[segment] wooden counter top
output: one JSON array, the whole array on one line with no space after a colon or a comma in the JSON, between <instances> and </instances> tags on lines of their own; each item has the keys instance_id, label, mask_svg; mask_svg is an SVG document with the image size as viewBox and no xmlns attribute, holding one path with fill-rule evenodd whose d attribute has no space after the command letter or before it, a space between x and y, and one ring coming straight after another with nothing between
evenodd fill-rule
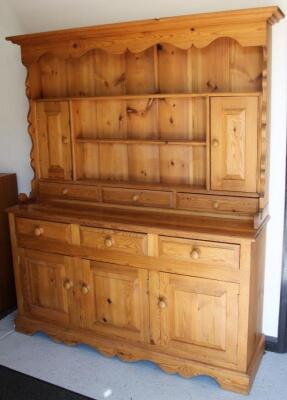
<instances>
[{"instance_id":1,"label":"wooden counter top","mask_svg":"<svg viewBox=\"0 0 287 400\"><path fill-rule=\"evenodd\" d=\"M229 219L204 216L185 215L181 214L176 215L171 213L154 211L131 210L113 207L105 207L97 205L70 204L58 202L36 202L12 207L8 211L18 216L37 219L42 219L66 223L76 223L88 226L95 226L112 229L123 228L140 232L168 234L189 235L193 233L197 233L210 236L214 235L222 237L231 237L245 239L254 239L268 220L266 219L259 229L255 229L251 220Z\"/></svg>"}]
</instances>

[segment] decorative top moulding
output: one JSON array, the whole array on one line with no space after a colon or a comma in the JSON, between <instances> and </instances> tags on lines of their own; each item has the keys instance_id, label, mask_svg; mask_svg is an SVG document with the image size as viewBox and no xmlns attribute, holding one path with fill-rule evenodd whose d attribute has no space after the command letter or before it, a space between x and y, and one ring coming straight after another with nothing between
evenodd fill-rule
<instances>
[{"instance_id":1,"label":"decorative top moulding","mask_svg":"<svg viewBox=\"0 0 287 400\"><path fill-rule=\"evenodd\" d=\"M121 53L128 49L133 52L140 52L157 43L170 43L182 49L186 49L192 46L203 48L219 37L230 37L236 40L243 46L265 46L267 42L267 24L273 24L285 16L277 6L209 13L128 22L54 31L8 37L5 39L22 46L22 59L24 64L35 62L44 54L49 52L58 54L62 53L62 57L77 57L96 47L115 53Z\"/></svg>"}]
</instances>

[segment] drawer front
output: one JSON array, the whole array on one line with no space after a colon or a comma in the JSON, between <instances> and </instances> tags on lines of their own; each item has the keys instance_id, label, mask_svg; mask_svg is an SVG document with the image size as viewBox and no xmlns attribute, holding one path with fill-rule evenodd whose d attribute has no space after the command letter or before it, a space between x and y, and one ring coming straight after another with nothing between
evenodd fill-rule
<instances>
[{"instance_id":1,"label":"drawer front","mask_svg":"<svg viewBox=\"0 0 287 400\"><path fill-rule=\"evenodd\" d=\"M60 183L53 183L39 182L39 189L40 197L54 197L66 199L70 199L92 201L99 201L99 191L98 187L86 185L76 185Z\"/></svg>"},{"instance_id":2,"label":"drawer front","mask_svg":"<svg viewBox=\"0 0 287 400\"><path fill-rule=\"evenodd\" d=\"M80 229L80 235L81 245L82 245L102 250L114 251L118 251L126 253L139 255L143 255L147 254L147 237L145 234L133 233L135 232L118 231L105 229L82 227Z\"/></svg>"},{"instance_id":3,"label":"drawer front","mask_svg":"<svg viewBox=\"0 0 287 400\"><path fill-rule=\"evenodd\" d=\"M71 228L69 224L67 224L37 220L22 218L16 218L16 231L18 236L29 236L35 238L35 240L41 240L46 239L51 240L55 240L60 242L71 243Z\"/></svg>"},{"instance_id":4,"label":"drawer front","mask_svg":"<svg viewBox=\"0 0 287 400\"><path fill-rule=\"evenodd\" d=\"M240 246L231 244L210 242L187 239L164 237L166 236L159 236L159 256L162 257L179 260L192 262L200 264L219 266L224 266L236 268L239 268L239 252Z\"/></svg>"},{"instance_id":5,"label":"drawer front","mask_svg":"<svg viewBox=\"0 0 287 400\"><path fill-rule=\"evenodd\" d=\"M115 188L103 187L102 191L103 201L109 203L113 203L124 204L128 205L141 206L160 207L167 208L171 207L172 196L171 192L160 191L142 190L133 189Z\"/></svg>"},{"instance_id":6,"label":"drawer front","mask_svg":"<svg viewBox=\"0 0 287 400\"><path fill-rule=\"evenodd\" d=\"M177 193L177 205L179 209L188 209L196 211L219 212L232 212L236 213L240 212L246 214L256 214L259 209L259 204L258 199L254 198L238 198L226 196L222 196L200 195L185 193Z\"/></svg>"}]
</instances>

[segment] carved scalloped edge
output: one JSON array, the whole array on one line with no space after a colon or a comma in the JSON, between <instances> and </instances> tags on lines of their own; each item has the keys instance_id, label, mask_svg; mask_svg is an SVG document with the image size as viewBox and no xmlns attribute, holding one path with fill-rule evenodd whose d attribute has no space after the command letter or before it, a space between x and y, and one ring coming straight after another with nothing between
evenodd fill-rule
<instances>
[{"instance_id":1,"label":"carved scalloped edge","mask_svg":"<svg viewBox=\"0 0 287 400\"><path fill-rule=\"evenodd\" d=\"M222 389L234 391L244 394L248 394L250 389L251 381L248 375L239 372L227 370L227 374L234 378L230 379L225 375L225 370L220 368L207 366L209 372L206 372L199 362L198 365L178 365L176 360L172 363L161 362L153 359L141 357L129 352L123 350L97 344L95 345L89 343L87 344L104 356L111 358L116 357L122 361L127 362L134 362L148 360L154 363L163 371L168 374L172 375L176 374L186 379L198 376L208 376L215 380ZM77 346L85 342L62 338L43 329L36 329L30 326L20 324L19 332L31 335L33 335L38 332L43 332L53 341L58 344L64 344L70 346Z\"/></svg>"},{"instance_id":2,"label":"carved scalloped edge","mask_svg":"<svg viewBox=\"0 0 287 400\"><path fill-rule=\"evenodd\" d=\"M32 104L33 104L31 100L29 100L29 106L27 117L28 126L27 130L31 140L30 161L30 165L32 169L33 173L33 177L31 182L32 192L34 191L35 183L37 178L36 177L35 156L35 139L32 115ZM25 79L26 95L28 99L32 98L30 91L30 75L29 68L27 68L26 81Z\"/></svg>"},{"instance_id":3,"label":"carved scalloped edge","mask_svg":"<svg viewBox=\"0 0 287 400\"><path fill-rule=\"evenodd\" d=\"M247 394L250 388L249 385L249 379L246 375L246 380L245 384L239 384L234 380L221 376L215 372L213 373L209 372L207 373L200 370L200 367L184 366L169 365L162 363L156 363L165 373L170 374L176 374L186 379L198 376L206 376L210 377L215 380L222 389L231 390L235 390L241 393Z\"/></svg>"},{"instance_id":4,"label":"carved scalloped edge","mask_svg":"<svg viewBox=\"0 0 287 400\"><path fill-rule=\"evenodd\" d=\"M158 362L154 362L161 370L168 374L173 375L177 374L182 377L187 379L193 377L203 375L207 375L206 373L204 374L196 367L182 366L171 365L163 363ZM140 357L138 357L129 352L125 352L121 350L115 350L111 348L97 345L98 346L91 346L104 356L111 358L115 357L119 358L122 362L135 362L144 360ZM80 342L70 341L63 339L59 339L58 335L47 334L47 336L57 344L64 344L70 346L74 346L82 343ZM231 381L226 379L220 378L216 374L207 374L212 378L216 380L220 386L224 387L227 383L231 384ZM38 331L33 332L28 334L32 335Z\"/></svg>"},{"instance_id":5,"label":"carved scalloped edge","mask_svg":"<svg viewBox=\"0 0 287 400\"><path fill-rule=\"evenodd\" d=\"M267 168L267 134L268 134L267 129L267 118L268 120L267 111L267 100L268 94L267 96L268 86L267 88L268 82L268 54L267 49L265 46L263 49L263 59L262 82L262 89L263 95L262 93L261 116L261 142L259 166L259 184L258 191L261 196L263 196L265 191L266 178Z\"/></svg>"},{"instance_id":6,"label":"carved scalloped edge","mask_svg":"<svg viewBox=\"0 0 287 400\"><path fill-rule=\"evenodd\" d=\"M25 61L25 54L23 54L23 58L22 60L24 65L29 66L30 64L39 62L44 57L49 55L51 56L55 56L62 60L66 60L72 58L76 59L85 56L86 54L95 50L101 50L114 55L120 55L129 52L136 54L145 51L158 44L169 44L181 50L189 50L193 47L199 49L205 48L211 45L215 42L221 39L231 39L243 47L248 46L244 42L237 37L233 37L232 35L223 35L221 36L213 37L204 41L201 38L200 42L195 40L189 40L183 37L181 40L173 39L172 38L161 40L158 37L153 40L147 40L140 46L139 44L135 45L126 45L126 40L121 46L119 38L113 47L108 41L97 41L87 46L82 46L80 41L69 43L73 48L72 52L67 45L63 48L61 45L45 49L38 53L37 48L33 55L28 57L30 61ZM256 47L261 45L252 45Z\"/></svg>"}]
</instances>

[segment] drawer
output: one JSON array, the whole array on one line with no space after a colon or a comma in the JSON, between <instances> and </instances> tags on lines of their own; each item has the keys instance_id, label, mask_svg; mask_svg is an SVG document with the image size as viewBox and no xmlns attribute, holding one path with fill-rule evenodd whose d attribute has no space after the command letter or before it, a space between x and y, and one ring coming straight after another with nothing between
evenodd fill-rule
<instances>
[{"instance_id":1,"label":"drawer","mask_svg":"<svg viewBox=\"0 0 287 400\"><path fill-rule=\"evenodd\" d=\"M246 214L256 214L259 209L259 203L257 198L248 198L240 197L240 198L225 196L201 195L185 193L177 193L177 207L180 209L187 209L196 211L219 212L232 212L236 213L240 212Z\"/></svg>"},{"instance_id":2,"label":"drawer","mask_svg":"<svg viewBox=\"0 0 287 400\"><path fill-rule=\"evenodd\" d=\"M16 218L16 232L18 236L24 235L25 236L29 236L35 238L35 240L43 240L41 239L55 240L59 242L71 243L71 228L69 224L67 224L37 220L22 218Z\"/></svg>"},{"instance_id":3,"label":"drawer","mask_svg":"<svg viewBox=\"0 0 287 400\"><path fill-rule=\"evenodd\" d=\"M119 188L103 187L102 190L103 201L109 203L125 204L128 205L141 206L160 207L167 208L171 207L172 196L172 192L162 191L145 190L129 189Z\"/></svg>"},{"instance_id":4,"label":"drawer","mask_svg":"<svg viewBox=\"0 0 287 400\"><path fill-rule=\"evenodd\" d=\"M39 182L39 189L40 197L54 197L66 199L82 200L91 201L99 201L99 191L98 187L94 186L84 185L77 185L62 183L53 183Z\"/></svg>"},{"instance_id":5,"label":"drawer","mask_svg":"<svg viewBox=\"0 0 287 400\"><path fill-rule=\"evenodd\" d=\"M239 254L240 246L231 244L211 242L187 239L175 238L160 236L159 239L159 256L166 258L179 260L192 262L200 264L205 264L217 266L224 266L236 268L239 268Z\"/></svg>"},{"instance_id":6,"label":"drawer","mask_svg":"<svg viewBox=\"0 0 287 400\"><path fill-rule=\"evenodd\" d=\"M118 251L131 254L139 255L143 255L147 254L147 235L133 232L111 230L98 228L80 227L80 240L82 245L102 250L114 251Z\"/></svg>"}]
</instances>

